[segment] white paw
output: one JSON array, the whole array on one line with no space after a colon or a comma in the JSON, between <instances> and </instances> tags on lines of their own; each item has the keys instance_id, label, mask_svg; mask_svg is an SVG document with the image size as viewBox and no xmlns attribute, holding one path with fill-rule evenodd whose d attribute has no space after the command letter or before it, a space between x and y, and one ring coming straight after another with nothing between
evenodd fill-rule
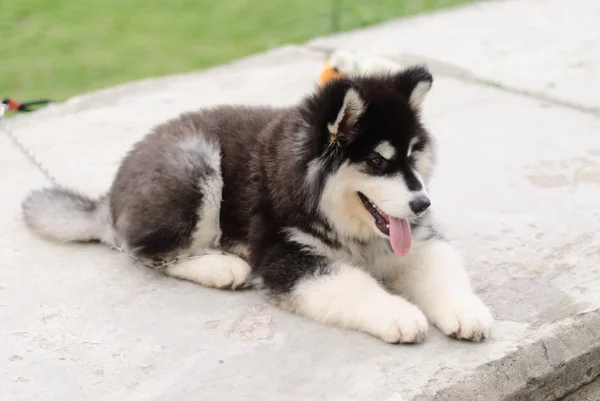
<instances>
[{"instance_id":1,"label":"white paw","mask_svg":"<svg viewBox=\"0 0 600 401\"><path fill-rule=\"evenodd\" d=\"M478 297L474 295L464 296L455 299L449 298L442 298L436 307L432 319L433 323L446 335L462 340L479 341L489 337L493 318L489 310Z\"/></svg>"},{"instance_id":2,"label":"white paw","mask_svg":"<svg viewBox=\"0 0 600 401\"><path fill-rule=\"evenodd\" d=\"M198 283L207 287L237 289L249 285L251 272L249 264L242 259L231 255L225 255L216 254L212 255L206 255L200 258L178 263L169 267L166 273L174 277Z\"/></svg>"},{"instance_id":3,"label":"white paw","mask_svg":"<svg viewBox=\"0 0 600 401\"><path fill-rule=\"evenodd\" d=\"M396 296L392 296L372 314L373 333L388 343L417 343L422 341L426 336L428 328L428 323L426 318L419 308L405 300Z\"/></svg>"},{"instance_id":4,"label":"white paw","mask_svg":"<svg viewBox=\"0 0 600 401\"><path fill-rule=\"evenodd\" d=\"M214 274L207 277L206 286L225 289L224 288L238 289L245 286L249 280L249 278L251 271L250 266L244 260L234 257L226 256L227 259L225 263L213 267Z\"/></svg>"}]
</instances>

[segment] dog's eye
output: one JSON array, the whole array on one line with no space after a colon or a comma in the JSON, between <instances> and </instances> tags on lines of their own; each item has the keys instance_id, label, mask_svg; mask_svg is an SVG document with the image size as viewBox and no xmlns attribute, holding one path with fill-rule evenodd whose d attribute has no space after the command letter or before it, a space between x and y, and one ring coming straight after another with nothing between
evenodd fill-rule
<instances>
[{"instance_id":1,"label":"dog's eye","mask_svg":"<svg viewBox=\"0 0 600 401\"><path fill-rule=\"evenodd\" d=\"M373 152L369 157L366 162L372 167L377 169L381 169L382 168L386 165L387 161L382 156L377 153Z\"/></svg>"}]
</instances>

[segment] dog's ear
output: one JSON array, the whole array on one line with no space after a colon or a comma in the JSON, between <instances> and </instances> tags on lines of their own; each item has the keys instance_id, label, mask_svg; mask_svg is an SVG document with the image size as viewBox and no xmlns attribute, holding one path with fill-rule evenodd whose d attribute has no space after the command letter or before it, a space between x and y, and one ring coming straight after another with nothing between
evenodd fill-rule
<instances>
[{"instance_id":1,"label":"dog's ear","mask_svg":"<svg viewBox=\"0 0 600 401\"><path fill-rule=\"evenodd\" d=\"M433 76L425 66L421 65L415 65L417 66L410 67L396 74L395 79L395 84L398 91L407 98L410 106L415 112L420 112L423 103L427 95L431 88L433 81Z\"/></svg>"},{"instance_id":2,"label":"dog's ear","mask_svg":"<svg viewBox=\"0 0 600 401\"><path fill-rule=\"evenodd\" d=\"M366 105L359 92L348 79L336 79L325 86L309 101L308 108L310 116L307 116L310 120L319 130L327 135L327 147L341 147L351 142L357 134L356 126L360 116L364 113Z\"/></svg>"}]
</instances>

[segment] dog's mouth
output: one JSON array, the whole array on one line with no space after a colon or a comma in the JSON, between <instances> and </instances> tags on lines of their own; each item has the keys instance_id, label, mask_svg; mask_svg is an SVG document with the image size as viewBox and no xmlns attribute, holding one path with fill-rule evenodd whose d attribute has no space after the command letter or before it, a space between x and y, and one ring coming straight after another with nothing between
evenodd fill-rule
<instances>
[{"instance_id":1,"label":"dog's mouth","mask_svg":"<svg viewBox=\"0 0 600 401\"><path fill-rule=\"evenodd\" d=\"M374 203L363 194L359 192L357 192L363 204L367 210L372 215L375 220L375 223L378 229L384 234L389 236L390 232L389 233L390 225L389 220L389 216L379 209L375 203Z\"/></svg>"},{"instance_id":2,"label":"dog's mouth","mask_svg":"<svg viewBox=\"0 0 600 401\"><path fill-rule=\"evenodd\" d=\"M391 246L394 252L398 256L403 256L407 254L410 249L412 242L412 235L409 223L407 219L392 217L382 211L378 206L362 193L358 192L359 197L367 210L371 214L375 221L376 226L382 234L389 236Z\"/></svg>"}]
</instances>

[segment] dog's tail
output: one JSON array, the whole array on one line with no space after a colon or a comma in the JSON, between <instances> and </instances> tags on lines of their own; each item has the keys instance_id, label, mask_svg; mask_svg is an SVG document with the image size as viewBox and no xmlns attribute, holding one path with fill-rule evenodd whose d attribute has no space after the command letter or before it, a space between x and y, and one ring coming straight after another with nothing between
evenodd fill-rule
<instances>
[{"instance_id":1,"label":"dog's tail","mask_svg":"<svg viewBox=\"0 0 600 401\"><path fill-rule=\"evenodd\" d=\"M44 237L63 242L77 242L100 241L111 245L113 241L111 231L110 215L107 198L105 197L95 200L77 193L71 190L60 188L53 188L43 190L33 191L23 202L22 206L24 221L31 230Z\"/></svg>"}]
</instances>

